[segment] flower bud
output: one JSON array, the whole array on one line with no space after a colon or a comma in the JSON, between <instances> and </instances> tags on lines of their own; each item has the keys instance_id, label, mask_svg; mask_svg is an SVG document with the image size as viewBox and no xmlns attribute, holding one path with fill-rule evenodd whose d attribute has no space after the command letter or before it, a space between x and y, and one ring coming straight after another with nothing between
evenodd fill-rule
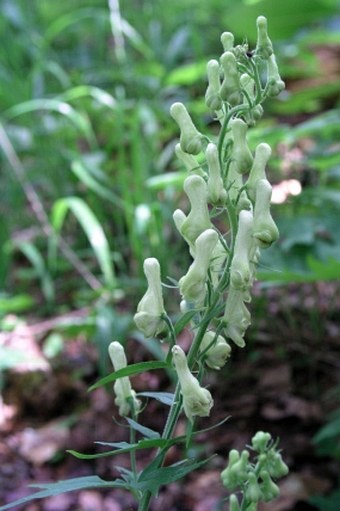
<instances>
[{"instance_id":1,"label":"flower bud","mask_svg":"<svg viewBox=\"0 0 340 511\"><path fill-rule=\"evenodd\" d=\"M186 108L182 103L176 102L171 106L170 111L171 115L178 125L180 129L180 145L182 150L187 153L197 155L195 154L199 154L202 149L202 134L196 129Z\"/></svg>"},{"instance_id":2,"label":"flower bud","mask_svg":"<svg viewBox=\"0 0 340 511\"><path fill-rule=\"evenodd\" d=\"M272 480L268 472L269 471L264 470L260 472L260 478L262 479L262 483L260 483L260 486L262 494L262 499L266 502L267 502L274 499L278 497L280 492L279 488Z\"/></svg>"},{"instance_id":3,"label":"flower bud","mask_svg":"<svg viewBox=\"0 0 340 511\"><path fill-rule=\"evenodd\" d=\"M233 146L231 158L235 162L237 171L241 174L243 174L250 171L253 161L253 157L251 152L248 146L246 138L248 127L246 123L240 119L236 118L231 120L229 124L231 128L232 132L233 140L234 141Z\"/></svg>"},{"instance_id":4,"label":"flower bud","mask_svg":"<svg viewBox=\"0 0 340 511\"><path fill-rule=\"evenodd\" d=\"M233 464L230 470L233 475L238 482L238 484L241 484L248 480L249 472L249 467L250 469L249 460L249 453L246 449L241 452L240 458L237 462Z\"/></svg>"},{"instance_id":5,"label":"flower bud","mask_svg":"<svg viewBox=\"0 0 340 511\"><path fill-rule=\"evenodd\" d=\"M182 225L181 230L181 235L193 245L199 235L205 230L210 228L211 224L207 202L207 186L203 178L199 176L188 176L184 183L184 190L190 200L191 209L188 215Z\"/></svg>"},{"instance_id":6,"label":"flower bud","mask_svg":"<svg viewBox=\"0 0 340 511\"><path fill-rule=\"evenodd\" d=\"M218 240L218 233L213 229L207 229L197 237L195 244L195 258L186 275L181 278L179 282L180 291L185 301L194 303L198 307L202 306L204 302L206 291L206 283L208 276L208 271L212 254Z\"/></svg>"},{"instance_id":7,"label":"flower bud","mask_svg":"<svg viewBox=\"0 0 340 511\"><path fill-rule=\"evenodd\" d=\"M225 365L226 361L230 354L231 350L230 346L220 334L217 338L214 331L208 331L203 337L200 346L200 352L205 352L205 361L208 366L212 369L218 370Z\"/></svg>"},{"instance_id":8,"label":"flower bud","mask_svg":"<svg viewBox=\"0 0 340 511\"><path fill-rule=\"evenodd\" d=\"M271 437L270 433L265 432L261 431L258 431L253 437L251 441L252 446L254 450L260 453L264 452L266 449L271 439Z\"/></svg>"},{"instance_id":9,"label":"flower bud","mask_svg":"<svg viewBox=\"0 0 340 511\"><path fill-rule=\"evenodd\" d=\"M144 262L144 272L148 283L148 287L146 292L140 301L137 307L137 312L134 316L134 320L137 327L147 338L152 337L160 333L165 327L165 323L161 316L165 313L164 308L162 292L159 261L155 258L147 258Z\"/></svg>"},{"instance_id":10,"label":"flower bud","mask_svg":"<svg viewBox=\"0 0 340 511\"><path fill-rule=\"evenodd\" d=\"M237 68L237 62L235 57L233 53L229 51L224 52L220 59L221 65L223 69L224 74L224 78L221 85L220 91L220 95L223 100L228 101L229 105L236 106L241 102L242 98L240 89L239 74Z\"/></svg>"},{"instance_id":11,"label":"flower bud","mask_svg":"<svg viewBox=\"0 0 340 511\"><path fill-rule=\"evenodd\" d=\"M209 143L206 150L206 157L208 165L209 171L209 175L207 183L208 191L208 197L209 201L213 204L224 204L227 198L227 193L224 187L222 178L217 146L213 143Z\"/></svg>"},{"instance_id":12,"label":"flower bud","mask_svg":"<svg viewBox=\"0 0 340 511\"><path fill-rule=\"evenodd\" d=\"M255 150L255 154L253 162L248 179L246 183L246 187L249 198L255 203L256 187L257 184L260 179L266 179L266 173L265 169L272 152L271 147L265 143L261 143L257 145Z\"/></svg>"},{"instance_id":13,"label":"flower bud","mask_svg":"<svg viewBox=\"0 0 340 511\"><path fill-rule=\"evenodd\" d=\"M234 43L234 36L232 33L228 32L223 32L221 36L221 41L224 51L224 52L231 51L233 47Z\"/></svg>"},{"instance_id":14,"label":"flower bud","mask_svg":"<svg viewBox=\"0 0 340 511\"><path fill-rule=\"evenodd\" d=\"M254 211L254 230L253 235L260 248L266 248L270 247L272 243L278 239L279 235L278 229L270 213L270 203L272 191L272 188L269 182L265 179L260 179L256 186L256 197Z\"/></svg>"},{"instance_id":15,"label":"flower bud","mask_svg":"<svg viewBox=\"0 0 340 511\"><path fill-rule=\"evenodd\" d=\"M115 403L119 408L119 414L122 416L127 416L131 411L131 400L133 400L133 407L136 414L140 408L140 401L136 397L136 393L131 387L130 381L128 377L123 377L116 380L113 387L116 396ZM125 368L127 366L127 362L123 346L118 342L112 342L109 346L109 355L115 371Z\"/></svg>"},{"instance_id":16,"label":"flower bud","mask_svg":"<svg viewBox=\"0 0 340 511\"><path fill-rule=\"evenodd\" d=\"M205 95L205 101L207 106L212 110L216 111L222 109L223 103L220 94L220 89L221 85L220 80L220 68L219 63L215 60L210 60L207 65L208 86Z\"/></svg>"},{"instance_id":17,"label":"flower bud","mask_svg":"<svg viewBox=\"0 0 340 511\"><path fill-rule=\"evenodd\" d=\"M206 176L206 173L205 173L196 159L193 155L186 153L182 150L180 144L178 143L175 147L175 152L176 156L180 159L188 171L199 176L204 177Z\"/></svg>"},{"instance_id":18,"label":"flower bud","mask_svg":"<svg viewBox=\"0 0 340 511\"><path fill-rule=\"evenodd\" d=\"M268 96L272 97L276 96L285 89L285 84L281 78L276 61L275 55L273 53L268 60Z\"/></svg>"},{"instance_id":19,"label":"flower bud","mask_svg":"<svg viewBox=\"0 0 340 511\"><path fill-rule=\"evenodd\" d=\"M246 291L248 290L252 283L252 277L253 277L250 265L250 255L253 244L253 215L251 211L242 210L239 215L239 222L235 242L233 259L232 260L230 270L230 279L231 287L237 290Z\"/></svg>"},{"instance_id":20,"label":"flower bud","mask_svg":"<svg viewBox=\"0 0 340 511\"><path fill-rule=\"evenodd\" d=\"M257 55L264 59L268 59L273 52L273 48L272 43L268 35L267 30L267 19L263 16L259 16L256 21L257 27L257 43L255 51L256 55Z\"/></svg>"},{"instance_id":21,"label":"flower bud","mask_svg":"<svg viewBox=\"0 0 340 511\"><path fill-rule=\"evenodd\" d=\"M245 496L248 501L253 502L258 502L262 497L262 493L260 487L258 483L257 478L254 472L249 472L248 477L248 485L245 492Z\"/></svg>"},{"instance_id":22,"label":"flower bud","mask_svg":"<svg viewBox=\"0 0 340 511\"><path fill-rule=\"evenodd\" d=\"M184 351L176 344L172 349L173 360L178 377L183 399L183 405L184 411L188 419L192 421L194 416L204 417L209 416L211 407L213 406L213 400L209 391L200 386L199 382L191 373L189 369Z\"/></svg>"},{"instance_id":23,"label":"flower bud","mask_svg":"<svg viewBox=\"0 0 340 511\"><path fill-rule=\"evenodd\" d=\"M289 471L289 468L283 460L281 454L273 448L268 451L267 456L267 460L266 467L271 477L277 479L287 475Z\"/></svg>"},{"instance_id":24,"label":"flower bud","mask_svg":"<svg viewBox=\"0 0 340 511\"><path fill-rule=\"evenodd\" d=\"M236 449L232 449L229 453L228 465L221 473L221 477L223 485L230 490L235 489L239 484L239 482L236 473L232 471L233 466L240 461L240 457L239 453Z\"/></svg>"},{"instance_id":25,"label":"flower bud","mask_svg":"<svg viewBox=\"0 0 340 511\"><path fill-rule=\"evenodd\" d=\"M246 330L250 324L250 314L244 303L244 294L242 291L236 290L231 287L228 294L227 298L225 311L223 319L226 324L226 327L224 332L226 337L230 338L235 344L241 348L245 346L244 335Z\"/></svg>"}]
</instances>

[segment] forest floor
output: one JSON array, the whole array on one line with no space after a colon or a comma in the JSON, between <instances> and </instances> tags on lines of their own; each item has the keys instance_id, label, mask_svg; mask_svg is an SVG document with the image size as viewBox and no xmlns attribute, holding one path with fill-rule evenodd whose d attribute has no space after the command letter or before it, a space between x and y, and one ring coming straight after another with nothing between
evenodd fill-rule
<instances>
[{"instance_id":1,"label":"forest floor","mask_svg":"<svg viewBox=\"0 0 340 511\"><path fill-rule=\"evenodd\" d=\"M218 373L211 371L208 376L208 385L214 397L215 405L209 418L200 420L199 427L206 428L228 418L223 426L198 435L190 449L190 456L216 455L204 468L162 490L152 506L152 511L209 511L226 510L227 504L222 501L227 495L220 482L220 472L225 466L230 448L242 449L258 429L269 431L275 439L279 437L284 459L291 469L289 475L280 482L281 496L273 503L262 507L260 511L310 511L318 509L309 502L314 495L327 495L338 487L340 476L339 462L327 453L322 455L313 441L314 436L327 421L329 414L339 409L340 285L332 283L319 283L311 285L292 285L281 288L255 289L252 325L249 330L247 349L235 349L226 367ZM98 364L95 345L78 338L67 341L61 354L49 361L42 355L41 344L45 336L53 330L53 319L42 323L32 318L29 324L19 327L10 334L2 334L1 343L5 345L22 345L27 360L5 374L3 381L3 399L0 403L0 503L4 504L30 493L29 484L95 474L108 480L118 475L115 466L127 466L129 460L123 454L113 458L100 458L90 462L76 459L64 451L70 448L85 453L100 452L100 448L93 443L97 441L112 442L127 440L127 430L117 425L120 421L110 389L99 388L89 394L88 387L98 379ZM131 511L137 508L131 497L121 490L103 491L86 490L62 495L24 505L20 509L27 511ZM134 377L133 384L136 391L149 390L171 391L170 382L164 374L155 372ZM142 419L144 425L160 431L164 425L164 407L151 401ZM139 343L130 338L127 343L130 362L146 360L151 356ZM174 446L169 452L166 463L173 463L181 459L179 448ZM137 460L140 467L147 459L148 453L143 450ZM179 339L185 349L189 341L185 331ZM184 430L184 420L178 423L178 433ZM340 501L338 507L323 508L335 511L340 508Z\"/></svg>"}]
</instances>

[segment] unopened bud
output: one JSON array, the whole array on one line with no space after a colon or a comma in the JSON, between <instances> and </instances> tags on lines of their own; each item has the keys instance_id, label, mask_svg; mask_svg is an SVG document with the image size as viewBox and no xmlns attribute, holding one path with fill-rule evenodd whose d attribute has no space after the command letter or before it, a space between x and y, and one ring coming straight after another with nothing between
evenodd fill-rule
<instances>
[{"instance_id":1,"label":"unopened bud","mask_svg":"<svg viewBox=\"0 0 340 511\"><path fill-rule=\"evenodd\" d=\"M208 85L205 96L205 101L207 106L212 110L217 111L221 109L223 104L220 94L220 89L221 85L220 80L220 68L219 63L215 60L210 60L207 65Z\"/></svg>"},{"instance_id":2,"label":"unopened bud","mask_svg":"<svg viewBox=\"0 0 340 511\"><path fill-rule=\"evenodd\" d=\"M233 47L234 43L234 36L232 33L228 32L223 32L221 36L221 41L224 51L224 52L231 51Z\"/></svg>"},{"instance_id":3,"label":"unopened bud","mask_svg":"<svg viewBox=\"0 0 340 511\"><path fill-rule=\"evenodd\" d=\"M256 189L256 185L260 179L266 179L266 166L271 155L272 151L270 146L266 143L261 143L257 145L255 150L255 154L253 162L248 179L246 183L246 187L249 198L255 203Z\"/></svg>"},{"instance_id":4,"label":"unopened bud","mask_svg":"<svg viewBox=\"0 0 340 511\"><path fill-rule=\"evenodd\" d=\"M241 102L242 98L240 88L240 82L239 73L237 69L237 64L236 59L233 53L229 51L222 54L220 61L223 69L224 74L224 78L221 85L220 91L220 95L223 100L227 101L230 105L235 106Z\"/></svg>"},{"instance_id":5,"label":"unopened bud","mask_svg":"<svg viewBox=\"0 0 340 511\"><path fill-rule=\"evenodd\" d=\"M180 144L183 151L192 154L199 154L202 149L202 134L196 129L186 108L182 103L176 102L171 106L170 111L171 115L178 125L180 129Z\"/></svg>"},{"instance_id":6,"label":"unopened bud","mask_svg":"<svg viewBox=\"0 0 340 511\"><path fill-rule=\"evenodd\" d=\"M193 244L199 235L205 230L211 227L211 223L207 203L207 185L202 177L193 175L186 178L184 185L184 190L190 200L191 209L188 215L182 225L181 230L183 237Z\"/></svg>"},{"instance_id":7,"label":"unopened bud","mask_svg":"<svg viewBox=\"0 0 340 511\"><path fill-rule=\"evenodd\" d=\"M254 231L253 235L257 242L260 248L266 248L270 247L272 243L278 239L279 235L278 229L270 213L270 203L272 192L272 188L269 182L265 178L258 181L256 188L256 195L254 211Z\"/></svg>"},{"instance_id":8,"label":"unopened bud","mask_svg":"<svg viewBox=\"0 0 340 511\"><path fill-rule=\"evenodd\" d=\"M230 126L232 131L233 139L232 159L236 165L236 170L241 174L243 174L250 171L253 161L253 157L251 152L248 146L247 139L247 133L248 127L246 123L240 119L237 118L230 121Z\"/></svg>"},{"instance_id":9,"label":"unopened bud","mask_svg":"<svg viewBox=\"0 0 340 511\"><path fill-rule=\"evenodd\" d=\"M239 222L235 242L234 253L230 269L230 279L231 287L238 290L247 291L252 283L252 272L250 264L250 255L253 244L253 215L251 211L242 210L239 215Z\"/></svg>"},{"instance_id":10,"label":"unopened bud","mask_svg":"<svg viewBox=\"0 0 340 511\"><path fill-rule=\"evenodd\" d=\"M248 485L245 492L245 496L248 501L257 503L262 497L262 493L260 487L258 483L257 478L254 472L249 472L248 477Z\"/></svg>"},{"instance_id":11,"label":"unopened bud","mask_svg":"<svg viewBox=\"0 0 340 511\"><path fill-rule=\"evenodd\" d=\"M206 157L208 165L209 171L209 175L207 183L208 191L208 197L209 201L213 204L224 204L227 198L227 193L224 187L222 178L217 146L213 143L209 143L206 150Z\"/></svg>"},{"instance_id":12,"label":"unopened bud","mask_svg":"<svg viewBox=\"0 0 340 511\"><path fill-rule=\"evenodd\" d=\"M272 97L276 96L285 89L285 84L281 78L276 61L275 55L273 54L269 57L268 62L268 96Z\"/></svg>"},{"instance_id":13,"label":"unopened bud","mask_svg":"<svg viewBox=\"0 0 340 511\"><path fill-rule=\"evenodd\" d=\"M265 432L261 431L258 431L253 437L251 441L252 446L254 450L260 453L264 452L265 451L267 447L269 442L271 441L271 437L270 433Z\"/></svg>"},{"instance_id":14,"label":"unopened bud","mask_svg":"<svg viewBox=\"0 0 340 511\"><path fill-rule=\"evenodd\" d=\"M267 30L267 19L263 16L259 16L256 21L257 27L257 43L255 53L259 56L264 59L268 59L273 52L273 48L272 43L268 35Z\"/></svg>"},{"instance_id":15,"label":"unopened bud","mask_svg":"<svg viewBox=\"0 0 340 511\"><path fill-rule=\"evenodd\" d=\"M268 471L264 470L260 472L260 478L262 479L262 483L260 483L260 486L262 494L262 499L266 502L274 499L278 497L280 492L279 487L274 483L269 474Z\"/></svg>"}]
</instances>

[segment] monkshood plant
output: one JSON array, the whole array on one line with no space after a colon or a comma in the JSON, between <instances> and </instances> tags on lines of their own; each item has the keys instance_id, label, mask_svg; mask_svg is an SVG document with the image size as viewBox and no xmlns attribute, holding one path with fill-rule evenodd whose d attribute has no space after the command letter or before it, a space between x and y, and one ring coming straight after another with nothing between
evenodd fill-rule
<instances>
[{"instance_id":1,"label":"monkshood plant","mask_svg":"<svg viewBox=\"0 0 340 511\"><path fill-rule=\"evenodd\" d=\"M152 256L144 261L147 290L138 305L133 321L146 338L159 338L164 348L164 359L128 365L123 345L116 341L110 343L109 354L115 371L96 383L91 389L114 382L115 404L130 430L130 442L98 443L108 449L102 453L90 455L69 451L82 460L130 453L130 468L116 467L121 476L112 481L105 481L95 475L47 484L33 485L40 490L33 495L2 507L2 511L30 500L86 488L123 488L134 494L139 511L147 511L162 486L177 480L205 464L209 459L198 460L187 457L172 465L164 465L167 451L176 444L188 446L197 433L196 418L209 416L213 407L213 395L203 384L206 371L219 371L226 363L230 355L232 343L242 349L245 345L245 333L252 319L247 305L251 300L251 292L261 251L277 240L279 233L270 211L272 187L266 176L266 166L272 150L265 142L259 144L253 153L248 146L247 132L263 114L263 101L283 91L284 84L280 77L271 41L267 35L267 20L262 16L257 19L257 47L252 51L244 44L235 46L232 33L223 33L221 37L223 52L219 60L210 60L207 65L208 85L205 96L206 105L220 125L219 136L210 137L196 129L185 106L178 102L172 105L170 112L180 129L180 140L175 152L189 172L183 186L190 203L189 214L177 209L173 216L176 227L188 246L193 262L177 284L180 297L180 315L175 323L169 316L164 305L160 263ZM240 452L231 449L227 466L221 473L222 484L232 492L225 503L229 511L256 511L261 501L270 501L278 496L279 489L275 481L288 473L288 469L271 434L260 431L252 438L250 447ZM133 391L129 377L155 368L172 372L175 383L174 393ZM162 433L142 425L140 418L150 399L156 399L168 409ZM191 330L192 342L187 354L177 342L178 336L185 327ZM148 465L141 469L137 466L137 456L140 449L151 449L154 454ZM187 419L185 435L175 436L176 426L182 411Z\"/></svg>"}]
</instances>

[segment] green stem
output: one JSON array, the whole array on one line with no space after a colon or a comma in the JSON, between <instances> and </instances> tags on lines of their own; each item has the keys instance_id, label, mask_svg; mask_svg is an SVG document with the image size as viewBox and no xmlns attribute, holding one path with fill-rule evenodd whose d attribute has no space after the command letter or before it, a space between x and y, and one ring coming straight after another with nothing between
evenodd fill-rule
<instances>
[{"instance_id":1,"label":"green stem","mask_svg":"<svg viewBox=\"0 0 340 511\"><path fill-rule=\"evenodd\" d=\"M162 436L163 439L170 439L172 435L178 420L182 405L182 400L180 396L180 387L178 382L177 384L174 399L174 401L171 407L164 429ZM148 490L144 494L142 499L139 504L138 511L148 511L150 503L152 497L152 493ZM161 466L164 460L166 454L165 450L163 456L160 457L159 466Z\"/></svg>"},{"instance_id":2,"label":"green stem","mask_svg":"<svg viewBox=\"0 0 340 511\"><path fill-rule=\"evenodd\" d=\"M137 474L136 455L136 451L131 449L130 454L130 459L131 469L134 475L135 479L137 478ZM137 422L137 415L135 407L133 398L131 396L128 400L130 405L132 419ZM130 444L135 444L136 442L136 432L134 428L130 427Z\"/></svg>"}]
</instances>

